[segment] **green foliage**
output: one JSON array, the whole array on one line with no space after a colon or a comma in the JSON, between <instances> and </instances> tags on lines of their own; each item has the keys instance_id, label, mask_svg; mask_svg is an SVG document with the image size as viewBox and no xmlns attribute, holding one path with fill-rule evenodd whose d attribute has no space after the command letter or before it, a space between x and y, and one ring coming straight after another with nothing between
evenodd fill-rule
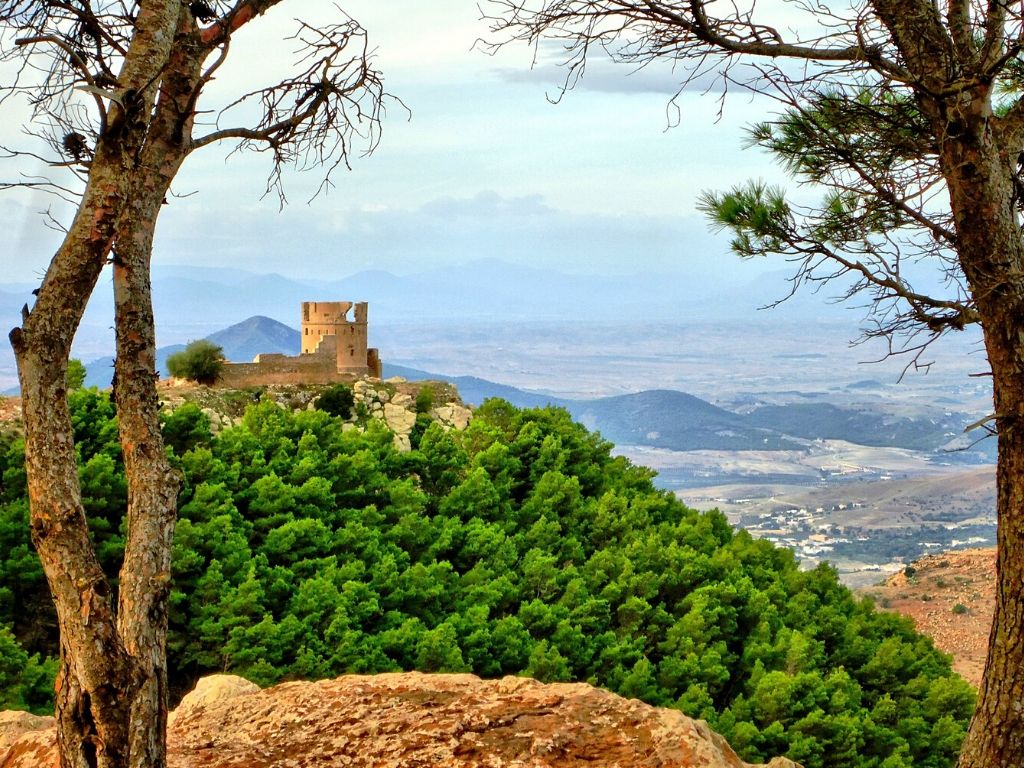
<instances>
[{"instance_id":1,"label":"green foliage","mask_svg":"<svg viewBox=\"0 0 1024 768\"><path fill-rule=\"evenodd\" d=\"M749 144L767 150L798 185L819 189L820 199L810 204L806 194L788 201L781 190L759 181L738 186L727 192L704 192L697 203L716 228L731 231L733 251L744 258L778 253L794 263L793 288L836 281L841 299L865 294L871 320L864 327L865 338L889 337L892 353L919 350L921 330L935 336L980 321L975 306L963 298L968 293L961 268L954 255L956 240L948 210L935 206L934 192L943 178L932 123L911 91L895 85L853 78L834 80L828 89L809 90L770 120L749 127ZM897 266L909 261L937 263L948 280L945 288L924 290L913 284L922 278ZM1002 84L1017 88L1017 75L1004 78Z\"/></svg>"},{"instance_id":2,"label":"green foliage","mask_svg":"<svg viewBox=\"0 0 1024 768\"><path fill-rule=\"evenodd\" d=\"M961 603L957 603L952 607L952 612L955 614L960 615L968 613L968 607Z\"/></svg>"},{"instance_id":3,"label":"green foliage","mask_svg":"<svg viewBox=\"0 0 1024 768\"><path fill-rule=\"evenodd\" d=\"M83 387L87 374L86 366L78 359L73 358L68 361L66 376L66 382L68 390L79 389Z\"/></svg>"},{"instance_id":4,"label":"green foliage","mask_svg":"<svg viewBox=\"0 0 1024 768\"><path fill-rule=\"evenodd\" d=\"M212 439L210 420L200 407L193 403L186 402L169 414L162 415L162 435L165 446L169 448L177 455L182 455L199 446L209 445Z\"/></svg>"},{"instance_id":5,"label":"green foliage","mask_svg":"<svg viewBox=\"0 0 1024 768\"><path fill-rule=\"evenodd\" d=\"M531 675L546 681L581 680L707 719L751 762L786 753L809 768L951 767L973 706L974 693L949 667L949 661L903 619L856 600L827 566L801 572L791 553L732 529L720 513L697 513L652 486L650 472L611 455L611 445L555 409L518 410L499 400L484 403L467 429L453 433L429 423L413 452L396 453L391 433L373 420L365 431L342 431L336 419L319 410L289 412L266 400L251 406L240 424L211 437L198 413L181 409L164 421L172 458L184 478L173 555L169 650L171 684L179 691L210 671L230 671L266 684L286 679L409 669ZM27 509L16 467L21 443L8 437L0 445L0 623L10 623L20 646L4 652L19 664L31 654L53 654L55 646L41 575L27 542ZM107 400L96 394L73 400L86 444L81 469L94 536L112 568L120 545L117 512L124 505L119 455L109 441ZM24 682L7 683L5 695L25 700Z\"/></svg>"},{"instance_id":6,"label":"green foliage","mask_svg":"<svg viewBox=\"0 0 1024 768\"><path fill-rule=\"evenodd\" d=\"M425 384L419 391L415 399L415 410L418 415L428 414L433 407L435 400L435 393L433 387Z\"/></svg>"},{"instance_id":7,"label":"green foliage","mask_svg":"<svg viewBox=\"0 0 1024 768\"><path fill-rule=\"evenodd\" d=\"M20 645L8 627L0 625L0 710L28 710L38 714L51 714L53 709L53 680L57 670L57 662L53 658L42 662L37 654L29 655Z\"/></svg>"},{"instance_id":8,"label":"green foliage","mask_svg":"<svg viewBox=\"0 0 1024 768\"><path fill-rule=\"evenodd\" d=\"M315 401L315 408L345 420L350 419L355 401L353 390L345 384L336 384L325 390Z\"/></svg>"},{"instance_id":9,"label":"green foliage","mask_svg":"<svg viewBox=\"0 0 1024 768\"><path fill-rule=\"evenodd\" d=\"M221 347L205 339L189 342L184 350L174 353L168 357L166 362L168 370L173 376L190 380L205 385L211 385L215 383L221 374L224 362L223 351Z\"/></svg>"},{"instance_id":10,"label":"green foliage","mask_svg":"<svg viewBox=\"0 0 1024 768\"><path fill-rule=\"evenodd\" d=\"M698 208L710 218L714 227L719 230L730 229L736 234L730 245L739 256L748 257L780 252L793 236L795 224L781 188L771 187L759 180L736 188L727 193L703 192L698 201Z\"/></svg>"}]
</instances>

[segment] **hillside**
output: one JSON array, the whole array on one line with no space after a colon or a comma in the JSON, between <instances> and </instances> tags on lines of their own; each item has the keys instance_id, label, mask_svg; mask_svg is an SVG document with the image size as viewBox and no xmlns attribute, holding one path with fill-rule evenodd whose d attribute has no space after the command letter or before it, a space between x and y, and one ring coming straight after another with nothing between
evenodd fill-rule
<instances>
[{"instance_id":1,"label":"hillside","mask_svg":"<svg viewBox=\"0 0 1024 768\"><path fill-rule=\"evenodd\" d=\"M495 400L480 407L467 427L450 424L418 407L407 436L389 430L389 411L403 411L401 382L382 382L364 391L349 420L309 408L308 392L237 392L208 390L245 413L212 425L209 404L193 401L166 415L164 438L182 480L169 589L168 684L173 698L213 671L229 671L266 687L283 680L331 678L343 673L470 672L485 678L525 675L547 683L580 681L706 720L750 763L783 754L809 768L875 768L891 758L939 768L952 766L974 704L973 693L909 621L854 598L829 567L801 570L791 552L732 528L720 512L698 513L652 485L650 472L612 454L612 445L555 409L519 410ZM58 643L53 607L29 540L23 445L14 434L0 432L0 650L0 670L14 670L0 685L2 699L40 712L51 706ZM107 395L79 389L69 399L80 463L82 500L102 568L115 575L123 555L122 518L127 490L117 437L116 415Z\"/></svg>"},{"instance_id":2,"label":"hillside","mask_svg":"<svg viewBox=\"0 0 1024 768\"><path fill-rule=\"evenodd\" d=\"M746 422L762 429L778 431L794 437L810 439L839 439L867 446L890 446L929 451L936 450L961 433L965 423L964 416L957 414L937 414L932 418L911 418L886 414L863 407L843 408L827 403L793 403L784 405L763 405L746 414Z\"/></svg>"},{"instance_id":3,"label":"hillside","mask_svg":"<svg viewBox=\"0 0 1024 768\"><path fill-rule=\"evenodd\" d=\"M953 656L953 668L974 686L979 686L984 667L995 599L995 549L987 548L940 553L919 559L905 570L893 575L881 584L861 589L858 593L872 598L881 607L910 617L919 631L933 638L939 649Z\"/></svg>"},{"instance_id":4,"label":"hillside","mask_svg":"<svg viewBox=\"0 0 1024 768\"><path fill-rule=\"evenodd\" d=\"M713 450L776 449L794 449L800 447L778 430L761 429L743 417L688 394L669 390L651 390L643 392L589 401L570 401L566 405L575 418L589 428L598 430L609 439L618 444L643 445L680 450L709 449Z\"/></svg>"},{"instance_id":5,"label":"hillside","mask_svg":"<svg viewBox=\"0 0 1024 768\"><path fill-rule=\"evenodd\" d=\"M430 675L410 673L344 677L312 683L286 683L263 691L239 677L226 676L206 677L169 717L168 768L226 768L267 766L297 768L348 766L352 768L479 768L580 768L598 765L626 768L759 768L741 761L721 736L675 710L656 708L581 684L542 684L519 676L487 681L471 675ZM55 763L53 718L7 718L0 712L0 768L34 768ZM775 757L765 768L800 768L790 760Z\"/></svg>"},{"instance_id":6,"label":"hillside","mask_svg":"<svg viewBox=\"0 0 1024 768\"><path fill-rule=\"evenodd\" d=\"M640 445L679 451L708 450L729 451L804 450L810 440L841 440L867 446L884 446L934 452L960 434L969 417L963 414L936 410L926 415L898 415L865 405L838 407L829 403L760 404L741 413L723 408L690 394L674 390L652 390L595 399L570 399L522 389L471 376L452 376L384 362L384 376L398 375L413 381L423 379L447 380L458 387L466 403L477 405L490 397L500 397L519 407L536 407L548 404L566 408L576 420L620 445ZM943 454L945 461L977 461L983 455L979 454Z\"/></svg>"}]
</instances>

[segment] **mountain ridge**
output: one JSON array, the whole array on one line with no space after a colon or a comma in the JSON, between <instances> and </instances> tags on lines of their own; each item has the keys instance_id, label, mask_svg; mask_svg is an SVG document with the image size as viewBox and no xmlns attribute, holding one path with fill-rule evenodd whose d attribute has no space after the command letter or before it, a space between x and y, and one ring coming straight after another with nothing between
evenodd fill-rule
<instances>
[{"instance_id":1,"label":"mountain ridge","mask_svg":"<svg viewBox=\"0 0 1024 768\"><path fill-rule=\"evenodd\" d=\"M842 408L826 403L796 403L785 405L756 405L742 413L727 410L688 393L669 389L655 389L600 398L574 399L526 390L473 376L453 376L385 362L384 377L399 376L411 380L439 380L453 382L465 402L477 406L489 397L500 397L519 407L540 407L548 405L566 408L583 426L600 431L605 438L619 445L642 445L675 450L801 450L809 439L839 439L863 445L888 446L928 451L939 449L968 419L959 413L938 419L896 417L861 408ZM298 331L270 317L256 315L205 337L222 347L228 360L244 363L260 353L299 354L301 338ZM109 387L114 359L107 357L87 363L87 386ZM157 364L162 375L167 377L166 358L184 345L168 345L157 350Z\"/></svg>"}]
</instances>

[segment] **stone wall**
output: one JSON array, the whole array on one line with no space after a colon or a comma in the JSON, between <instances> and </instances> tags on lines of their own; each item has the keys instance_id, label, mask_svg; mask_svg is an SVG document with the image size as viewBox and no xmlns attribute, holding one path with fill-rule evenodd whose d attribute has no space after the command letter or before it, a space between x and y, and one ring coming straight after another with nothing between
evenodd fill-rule
<instances>
[{"instance_id":1,"label":"stone wall","mask_svg":"<svg viewBox=\"0 0 1024 768\"><path fill-rule=\"evenodd\" d=\"M281 354L260 354L250 363L225 363L217 385L228 388L241 388L285 384L326 384L338 382L350 383L358 378L358 374L337 371L334 355L315 354L295 356L289 356Z\"/></svg>"}]
</instances>

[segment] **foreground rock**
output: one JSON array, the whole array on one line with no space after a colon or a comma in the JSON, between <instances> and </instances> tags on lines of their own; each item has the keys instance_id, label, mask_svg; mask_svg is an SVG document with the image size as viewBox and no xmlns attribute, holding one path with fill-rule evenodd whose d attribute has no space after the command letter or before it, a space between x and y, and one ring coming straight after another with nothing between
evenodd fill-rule
<instances>
[{"instance_id":1,"label":"foreground rock","mask_svg":"<svg viewBox=\"0 0 1024 768\"><path fill-rule=\"evenodd\" d=\"M434 675L405 673L370 676L347 676L330 681L286 683L260 692L238 682L237 678L210 677L181 702L169 731L169 768L287 767L342 766L385 768L451 767L456 768L571 768L575 766L630 768L749 768L703 721L694 721L675 711L653 707L581 684L543 684L519 677L485 682L472 675ZM24 734L0 754L0 768L47 768L57 765L51 728ZM775 757L769 768L794 768L794 762Z\"/></svg>"}]
</instances>

